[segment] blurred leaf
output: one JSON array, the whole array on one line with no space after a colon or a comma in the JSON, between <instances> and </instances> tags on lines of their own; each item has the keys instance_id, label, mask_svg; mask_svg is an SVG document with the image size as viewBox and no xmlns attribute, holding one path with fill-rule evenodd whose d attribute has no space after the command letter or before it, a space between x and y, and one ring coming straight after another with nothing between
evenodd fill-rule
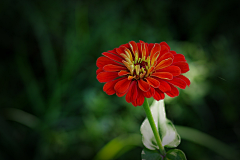
<instances>
[{"instance_id":1,"label":"blurred leaf","mask_svg":"<svg viewBox=\"0 0 240 160\"><path fill-rule=\"evenodd\" d=\"M178 131L182 138L188 140L206 147L210 149L220 155L228 159L238 159L239 155L237 151L217 139L206 134L195 129L187 127L181 126L176 126L177 131Z\"/></svg>"},{"instance_id":2,"label":"blurred leaf","mask_svg":"<svg viewBox=\"0 0 240 160\"><path fill-rule=\"evenodd\" d=\"M169 148L177 147L180 143L181 140L179 134L177 133L175 128L171 121L166 118L165 110L164 105L164 101L162 100L158 101L154 101L152 105L151 106L151 110L153 117L154 120L161 139L162 141L162 145ZM151 150L154 150L159 148L158 146L155 138L148 120L147 117L142 124L140 129L143 137L142 140L145 147Z\"/></svg>"},{"instance_id":3,"label":"blurred leaf","mask_svg":"<svg viewBox=\"0 0 240 160\"><path fill-rule=\"evenodd\" d=\"M40 120L35 116L31 114L26 112L19 109L13 108L7 108L3 111L4 113L4 115L6 119L10 120L15 121L29 127L30 128L35 128L40 122Z\"/></svg>"},{"instance_id":4,"label":"blurred leaf","mask_svg":"<svg viewBox=\"0 0 240 160\"><path fill-rule=\"evenodd\" d=\"M141 146L141 136L137 134L130 134L126 136L120 136L116 138L115 138L105 145L97 154L94 159L97 160L101 159L108 160L115 159L124 153L125 153L130 150L136 146Z\"/></svg>"},{"instance_id":5,"label":"blurred leaf","mask_svg":"<svg viewBox=\"0 0 240 160\"><path fill-rule=\"evenodd\" d=\"M171 149L173 150L169 150L167 153L165 158L163 159L166 160L187 160L185 155L184 152L178 149Z\"/></svg>"},{"instance_id":6,"label":"blurred leaf","mask_svg":"<svg viewBox=\"0 0 240 160\"><path fill-rule=\"evenodd\" d=\"M160 154L160 153L155 150L155 151L150 150L146 149L143 149L141 154L142 158L142 160L163 160L163 158Z\"/></svg>"}]
</instances>

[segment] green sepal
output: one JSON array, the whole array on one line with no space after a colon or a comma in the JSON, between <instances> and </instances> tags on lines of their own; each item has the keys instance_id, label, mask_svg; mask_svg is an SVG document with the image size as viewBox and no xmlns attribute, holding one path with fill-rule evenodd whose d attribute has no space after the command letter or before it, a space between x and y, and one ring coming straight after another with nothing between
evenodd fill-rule
<instances>
[{"instance_id":1,"label":"green sepal","mask_svg":"<svg viewBox=\"0 0 240 160\"><path fill-rule=\"evenodd\" d=\"M143 160L163 160L163 156L161 156L159 152L156 150L151 150L144 148L142 151L141 155L142 159Z\"/></svg>"},{"instance_id":2,"label":"green sepal","mask_svg":"<svg viewBox=\"0 0 240 160\"><path fill-rule=\"evenodd\" d=\"M181 139L174 126L172 122L166 118L166 116L164 104L163 100L159 100L161 101L154 101L150 108L151 108L151 112L157 128L159 134L162 141L162 145L165 147L169 148L173 148L177 147L180 143ZM142 124L141 127L142 140L144 145L147 149L154 150L159 149L155 138L148 120L147 117Z\"/></svg>"}]
</instances>

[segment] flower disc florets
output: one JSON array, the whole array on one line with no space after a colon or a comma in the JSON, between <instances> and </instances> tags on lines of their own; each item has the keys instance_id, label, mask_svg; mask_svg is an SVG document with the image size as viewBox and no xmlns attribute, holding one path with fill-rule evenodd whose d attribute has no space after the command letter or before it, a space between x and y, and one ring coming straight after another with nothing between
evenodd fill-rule
<instances>
[{"instance_id":1,"label":"flower disc florets","mask_svg":"<svg viewBox=\"0 0 240 160\"><path fill-rule=\"evenodd\" d=\"M142 41L138 43L132 41L128 43L107 52L101 53L105 56L98 58L97 63L98 68L97 73L97 78L99 82L106 83L102 89L109 95L116 93L119 97L126 95L126 100L129 104L131 102L134 106L138 106L142 105L144 101L144 97L148 98L152 97L157 100L165 99L163 98L165 97L164 93L171 97L179 96L179 91L175 86L184 89L190 85L190 80L181 74L189 71L189 67L186 62L185 58L182 54L178 54L174 51L170 51L170 47L165 42L157 43L151 43L149 44Z\"/></svg>"}]
</instances>

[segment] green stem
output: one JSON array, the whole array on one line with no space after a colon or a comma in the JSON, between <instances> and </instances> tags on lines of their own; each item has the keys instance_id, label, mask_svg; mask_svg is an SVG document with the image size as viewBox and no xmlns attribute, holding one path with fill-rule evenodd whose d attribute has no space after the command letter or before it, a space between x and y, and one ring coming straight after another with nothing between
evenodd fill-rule
<instances>
[{"instance_id":1,"label":"green stem","mask_svg":"<svg viewBox=\"0 0 240 160\"><path fill-rule=\"evenodd\" d=\"M163 146L162 147L162 143L158 132L153 118L148 102L146 97L143 104L143 107L147 116L149 122L153 132L156 140L159 147L160 153L165 156L166 154L166 152Z\"/></svg>"}]
</instances>

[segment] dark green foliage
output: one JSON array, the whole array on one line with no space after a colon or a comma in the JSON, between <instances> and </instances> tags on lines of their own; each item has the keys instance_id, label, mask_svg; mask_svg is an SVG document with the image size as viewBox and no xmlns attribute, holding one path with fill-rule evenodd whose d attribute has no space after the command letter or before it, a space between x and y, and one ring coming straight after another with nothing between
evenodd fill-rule
<instances>
[{"instance_id":1,"label":"dark green foliage","mask_svg":"<svg viewBox=\"0 0 240 160\"><path fill-rule=\"evenodd\" d=\"M239 48L240 31L239 22L239 2L234 0L224 1L204 1L200 0L192 1L141 1L125 0L117 2L111 1L79 1L73 0L65 1L1 0L0 5L0 44L1 48L0 69L0 128L0 159L7 160L23 159L28 160L66 160L93 159L101 148L114 138L127 134L134 133L140 134L140 126L146 116L142 107L134 107L126 102L124 97L108 96L102 90L103 85L96 80L96 61L102 52L112 49L132 40L142 40L146 42L157 42L166 41L172 49L185 55L190 65L190 71L188 75L192 82L191 87L181 92L179 97L165 100L167 116L174 124L196 128L218 139L239 150L240 127L239 118L240 109L239 96L240 77ZM199 145L183 140L178 148L184 151L189 160L222 160L225 159L212 151ZM140 159L142 147L136 147L127 153L121 155L117 159Z\"/></svg>"}]
</instances>

